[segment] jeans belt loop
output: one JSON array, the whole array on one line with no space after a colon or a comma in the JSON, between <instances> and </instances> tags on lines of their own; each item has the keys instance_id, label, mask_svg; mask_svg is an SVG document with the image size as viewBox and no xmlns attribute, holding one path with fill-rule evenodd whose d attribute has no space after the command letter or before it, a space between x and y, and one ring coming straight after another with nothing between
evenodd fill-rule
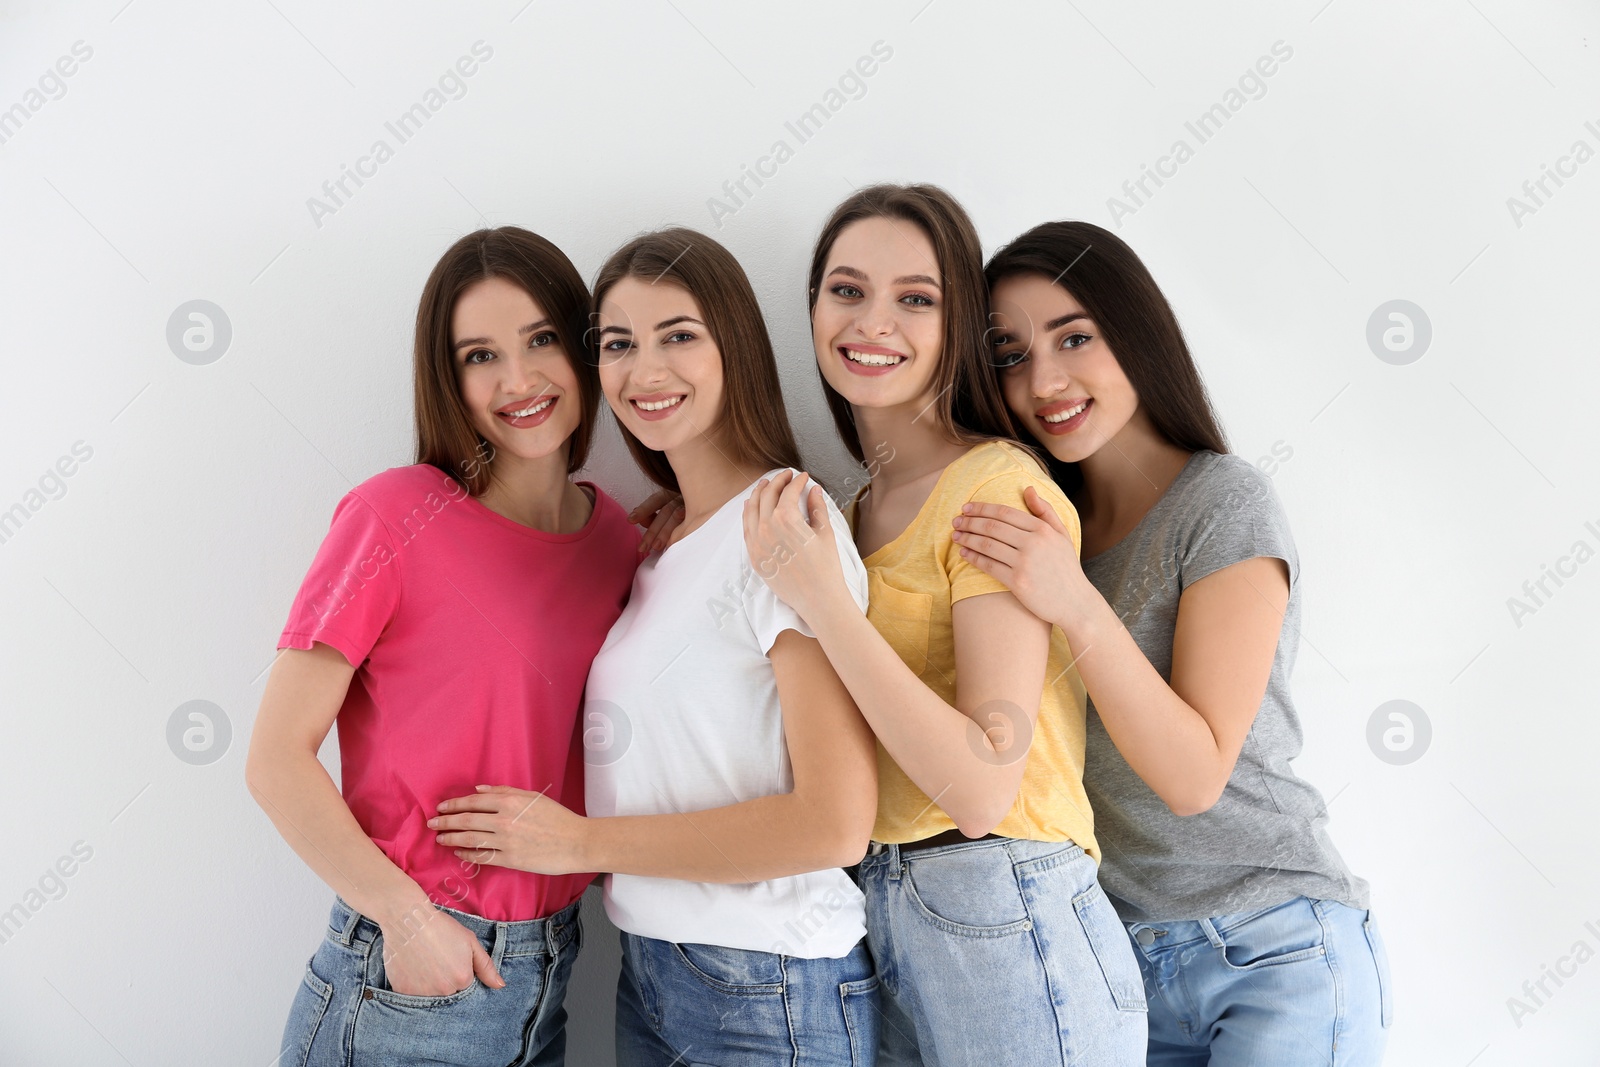
<instances>
[{"instance_id":1,"label":"jeans belt loop","mask_svg":"<svg viewBox=\"0 0 1600 1067\"><path fill-rule=\"evenodd\" d=\"M1226 945L1210 918L1202 918L1197 921L1211 946L1219 950L1225 949Z\"/></svg>"}]
</instances>

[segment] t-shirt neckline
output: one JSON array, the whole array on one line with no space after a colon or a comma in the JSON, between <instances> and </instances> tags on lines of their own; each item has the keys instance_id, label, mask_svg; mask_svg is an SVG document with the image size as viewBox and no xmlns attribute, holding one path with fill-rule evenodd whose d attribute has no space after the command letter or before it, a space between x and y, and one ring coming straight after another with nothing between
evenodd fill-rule
<instances>
[{"instance_id":1,"label":"t-shirt neckline","mask_svg":"<svg viewBox=\"0 0 1600 1067\"><path fill-rule=\"evenodd\" d=\"M589 488L593 493L591 513L586 522L579 530L566 534L561 534L544 531L522 524L489 508L476 497L468 493L465 498L471 510L495 524L512 531L538 540L555 543L570 543L587 537L599 525L603 493L594 483L584 480L574 480L575 485Z\"/></svg>"},{"instance_id":2,"label":"t-shirt neckline","mask_svg":"<svg viewBox=\"0 0 1600 1067\"><path fill-rule=\"evenodd\" d=\"M931 507L951 469L967 458L976 450L991 444L1006 444L1002 441L992 440L977 443L945 466L916 514L900 533L870 554L862 558L863 565L870 568L875 565L873 561L895 547L915 529L922 524L926 512ZM855 521L858 516L858 500L871 486L870 480L853 498L849 524L853 538L855 531Z\"/></svg>"},{"instance_id":3,"label":"t-shirt neckline","mask_svg":"<svg viewBox=\"0 0 1600 1067\"><path fill-rule=\"evenodd\" d=\"M1160 511L1174 498L1174 491L1190 477L1190 473L1194 468L1196 459L1208 450L1200 449L1191 453L1185 464L1158 498L1135 525L1119 540L1092 556L1081 558L1080 567L1085 566L1110 556L1132 542L1135 535Z\"/></svg>"},{"instance_id":4,"label":"t-shirt neckline","mask_svg":"<svg viewBox=\"0 0 1600 1067\"><path fill-rule=\"evenodd\" d=\"M742 498L747 498L752 488L763 478L771 479L776 473L789 469L780 467L772 469L755 479L732 496L709 516L696 528L677 540L661 548L655 555L657 563L664 559L669 551L682 545L716 523L725 510Z\"/></svg>"}]
</instances>

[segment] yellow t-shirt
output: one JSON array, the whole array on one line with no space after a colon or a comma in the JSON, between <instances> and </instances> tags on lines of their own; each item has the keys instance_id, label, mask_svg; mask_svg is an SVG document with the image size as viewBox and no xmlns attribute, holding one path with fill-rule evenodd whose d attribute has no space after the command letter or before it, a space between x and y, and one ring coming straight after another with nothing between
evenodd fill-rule
<instances>
[{"instance_id":1,"label":"yellow t-shirt","mask_svg":"<svg viewBox=\"0 0 1600 1067\"><path fill-rule=\"evenodd\" d=\"M953 707L956 699L952 604L968 597L1001 591L1008 587L961 557L950 523L966 502L1002 503L1027 512L1022 490L1029 484L1053 506L1079 548L1081 540L1078 517L1070 501L1030 454L1009 442L993 441L977 445L946 467L915 519L898 537L863 559L869 577L867 618L920 680ZM1062 630L1052 627L1040 710L1017 799L994 832L1012 838L1045 841L1074 841L1099 862L1091 809L1082 784L1085 746L1085 690ZM879 743L878 748L879 800L873 839L889 843L909 843L954 828L954 821L911 781ZM853 531L857 516L853 501L846 512Z\"/></svg>"}]
</instances>

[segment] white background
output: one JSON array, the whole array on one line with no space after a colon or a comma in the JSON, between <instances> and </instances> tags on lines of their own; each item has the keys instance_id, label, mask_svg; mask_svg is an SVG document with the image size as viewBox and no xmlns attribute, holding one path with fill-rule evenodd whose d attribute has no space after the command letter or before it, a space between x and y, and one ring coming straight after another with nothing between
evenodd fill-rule
<instances>
[{"instance_id":1,"label":"white background","mask_svg":"<svg viewBox=\"0 0 1600 1067\"><path fill-rule=\"evenodd\" d=\"M1594 323L1600 160L1590 160L1518 225L1506 202L1581 139L1600 149L1595 6L1567 2L1315 0L1226 4L713 3L708 0L431 4L111 1L7 4L0 26L0 109L19 103L79 40L93 55L0 144L0 310L5 376L0 434L0 506L28 511L0 546L2 910L23 903L28 918L0 944L0 1061L19 1064L267 1064L331 898L247 796L242 761L276 637L337 500L353 483L410 460L410 341L424 276L453 238L482 225L520 224L552 238L590 278L610 250L636 232L676 222L710 231L745 263L769 316L802 449L825 477L847 472L816 384L802 296L810 243L828 211L854 187L878 180L937 181L967 204L989 250L1046 218L1113 223L1107 200L1183 137L1195 154L1119 224L1174 303L1237 452L1250 459L1292 449L1274 473L1302 554L1307 613L1295 686L1308 740L1297 768L1330 797L1332 836L1372 890L1392 958L1397 1009L1388 1063L1408 1065L1575 1065L1600 1063L1600 872L1592 676L1600 562L1587 561L1518 625L1506 603L1581 540L1600 550L1600 500L1590 425L1600 384ZM356 160L478 40L493 57L320 226L306 202ZM573 1063L607 1064L615 939L590 901L588 951L571 997ZM1409 366L1380 362L1365 340L1368 316L1394 298L1415 302L1432 321L1431 347ZM232 324L232 344L208 366L179 361L165 339L169 315L193 298L217 303ZM1368 718L1390 699L1414 701L1432 724L1432 743L1414 763L1386 764L1368 747ZM233 738L210 765L182 763L166 741L173 710L199 698L224 710ZM1206 144L1185 130L1280 40L1293 54ZM881 40L893 55L804 145L786 129ZM707 203L782 138L795 155L718 226ZM609 425L589 474L630 507L644 488ZM93 450L55 497L27 495L78 441ZM93 854L57 884L46 873L79 841ZM1574 974L1530 1001L1523 986L1559 964Z\"/></svg>"}]
</instances>

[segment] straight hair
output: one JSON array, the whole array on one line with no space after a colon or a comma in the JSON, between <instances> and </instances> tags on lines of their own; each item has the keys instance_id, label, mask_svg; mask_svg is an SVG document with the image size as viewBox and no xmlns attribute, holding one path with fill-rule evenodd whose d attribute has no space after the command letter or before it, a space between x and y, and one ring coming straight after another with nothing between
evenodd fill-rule
<instances>
[{"instance_id":1,"label":"straight hair","mask_svg":"<svg viewBox=\"0 0 1600 1067\"><path fill-rule=\"evenodd\" d=\"M991 291L1001 280L1024 273L1049 277L1077 301L1097 327L1132 386L1140 406L1164 440L1186 451L1229 452L1226 440L1172 308L1145 265L1125 242L1101 226L1079 221L1056 221L1037 225L994 253L984 272ZM1083 482L1078 466L1048 457L1049 471L1067 493L1075 492ZM1033 440L1031 432L1007 410L1012 433L1023 441ZM998 370L990 376L998 382Z\"/></svg>"},{"instance_id":2,"label":"straight hair","mask_svg":"<svg viewBox=\"0 0 1600 1067\"><path fill-rule=\"evenodd\" d=\"M1002 393L989 365L987 345L987 289L984 283L981 245L974 226L963 207L945 190L933 184L878 184L858 190L836 207L817 238L810 268L808 310L814 313L829 255L842 230L860 220L880 218L909 222L921 229L934 248L942 293L943 337L932 384L937 393L931 412L948 440L973 444L995 439L1016 439ZM822 376L817 368L825 397L839 434L850 454L859 462L866 461L851 406Z\"/></svg>"},{"instance_id":3,"label":"straight hair","mask_svg":"<svg viewBox=\"0 0 1600 1067\"><path fill-rule=\"evenodd\" d=\"M427 279L418 308L414 344L414 409L416 462L434 465L461 483L471 496L480 496L489 486L493 450L477 431L461 397L459 373L452 341L452 320L457 301L466 289L487 278L502 277L526 292L548 320L579 383L579 423L567 442L567 474L578 471L587 459L601 395L597 368L583 356L589 297L583 280L567 256L547 239L517 226L477 230L459 239L443 254Z\"/></svg>"},{"instance_id":4,"label":"straight hair","mask_svg":"<svg viewBox=\"0 0 1600 1067\"><path fill-rule=\"evenodd\" d=\"M783 400L774 352L758 301L747 276L737 259L716 240L691 229L672 227L637 236L613 253L602 267L594 283L593 310L596 317L609 290L626 277L679 287L696 302L711 338L720 353L723 377L723 403L717 423L706 430L707 436L737 462L771 468L802 466ZM656 484L677 492L679 483L664 452L647 447L618 420L619 429L638 466ZM600 352L597 329L588 349L598 365Z\"/></svg>"}]
</instances>

